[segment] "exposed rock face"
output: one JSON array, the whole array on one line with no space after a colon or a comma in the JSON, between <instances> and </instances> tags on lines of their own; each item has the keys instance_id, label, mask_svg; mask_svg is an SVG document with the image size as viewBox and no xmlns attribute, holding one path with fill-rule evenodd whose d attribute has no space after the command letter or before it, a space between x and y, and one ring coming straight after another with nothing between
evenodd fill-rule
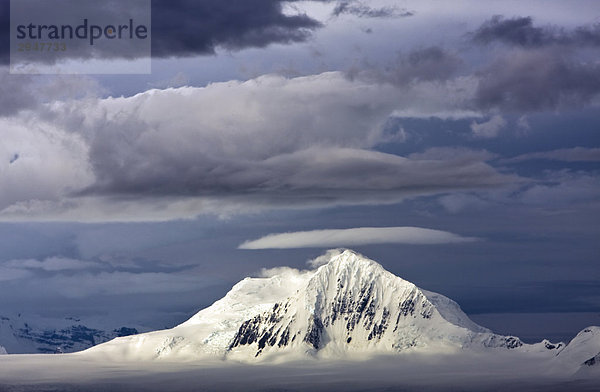
<instances>
[{"instance_id":1,"label":"exposed rock face","mask_svg":"<svg viewBox=\"0 0 600 392\"><path fill-rule=\"evenodd\" d=\"M600 353L597 353L599 354L585 361L583 364L587 366L600 366Z\"/></svg>"}]
</instances>

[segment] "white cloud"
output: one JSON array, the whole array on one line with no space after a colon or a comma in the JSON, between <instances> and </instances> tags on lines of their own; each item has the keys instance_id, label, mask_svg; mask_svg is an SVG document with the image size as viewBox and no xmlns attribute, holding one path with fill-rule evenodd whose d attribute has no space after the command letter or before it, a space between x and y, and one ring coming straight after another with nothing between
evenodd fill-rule
<instances>
[{"instance_id":1,"label":"white cloud","mask_svg":"<svg viewBox=\"0 0 600 392\"><path fill-rule=\"evenodd\" d=\"M480 123L472 122L470 126L474 136L478 138L492 138L497 137L499 133L507 124L503 117L499 115L494 115L492 118L485 122Z\"/></svg>"},{"instance_id":2,"label":"white cloud","mask_svg":"<svg viewBox=\"0 0 600 392\"><path fill-rule=\"evenodd\" d=\"M93 177L87 161L87 146L81 137L75 134L70 134L52 125L33 119L27 119L25 115L14 118L6 118L0 119L0 127L3 131L0 146L0 190L0 211L17 203L27 201L58 201L71 191L76 189L80 189L92 183Z\"/></svg>"},{"instance_id":3,"label":"white cloud","mask_svg":"<svg viewBox=\"0 0 600 392\"><path fill-rule=\"evenodd\" d=\"M317 268L328 263L332 258L341 254L345 249L341 248L337 248L339 249L331 249L326 251L325 254L319 256L313 259L308 260L307 263L310 267L315 268Z\"/></svg>"},{"instance_id":4,"label":"white cloud","mask_svg":"<svg viewBox=\"0 0 600 392\"><path fill-rule=\"evenodd\" d=\"M318 230L271 234L255 240L243 242L238 249L278 249L320 247L339 247L372 244L394 243L403 244L417 244L421 245L434 244L462 243L475 241L476 238L462 236L444 231L415 227L362 227L362 228Z\"/></svg>"}]
</instances>

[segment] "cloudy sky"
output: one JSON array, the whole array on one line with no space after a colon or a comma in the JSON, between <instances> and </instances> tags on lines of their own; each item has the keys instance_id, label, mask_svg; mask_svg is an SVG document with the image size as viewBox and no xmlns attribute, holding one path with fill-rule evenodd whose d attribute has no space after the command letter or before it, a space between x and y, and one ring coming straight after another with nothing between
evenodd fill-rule
<instances>
[{"instance_id":1,"label":"cloudy sky","mask_svg":"<svg viewBox=\"0 0 600 392\"><path fill-rule=\"evenodd\" d=\"M44 314L51 317L105 315L117 324L142 324L152 329L175 325L221 296L239 279L273 266L307 267L306 262L333 247L350 247L380 262L385 268L418 285L454 298L473 318L500 332L521 334L524 338L569 337L588 324L600 324L600 4L596 1L410 1L152 0L152 73L136 75L18 75L9 73L9 1L1 0L0 23L4 32L0 51L0 312ZM143 60L144 52L98 53L93 54L105 62Z\"/></svg>"}]
</instances>

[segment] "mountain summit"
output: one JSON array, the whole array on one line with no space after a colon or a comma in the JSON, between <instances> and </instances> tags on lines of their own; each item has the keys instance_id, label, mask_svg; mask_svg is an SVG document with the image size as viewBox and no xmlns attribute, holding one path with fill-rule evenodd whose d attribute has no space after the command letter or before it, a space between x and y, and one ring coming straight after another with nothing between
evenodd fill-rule
<instances>
[{"instance_id":1,"label":"mountain summit","mask_svg":"<svg viewBox=\"0 0 600 392\"><path fill-rule=\"evenodd\" d=\"M455 302L442 295L424 290L384 269L381 265L351 250L334 250L319 258L319 267L309 271L282 268L266 271L261 278L247 278L236 284L226 296L173 329L120 338L85 351L125 359L148 360L165 358L173 360L230 359L245 361L259 361L271 358L282 360L312 357L317 358L343 358L414 351L431 353L471 351L484 352L508 351L528 353L537 358L575 358L574 371L583 359L594 356L586 352L576 356L581 350L575 347L566 349L563 343L554 344L546 341L531 345L525 344L517 337L499 335L471 321ZM598 343L595 335L586 333L584 337ZM564 350L566 355L558 355Z\"/></svg>"},{"instance_id":2,"label":"mountain summit","mask_svg":"<svg viewBox=\"0 0 600 392\"><path fill-rule=\"evenodd\" d=\"M469 320L456 303L440 295L422 290L413 284L390 273L377 263L349 249L331 257L328 263L318 268L303 288L290 297L274 304L272 308L247 320L241 325L229 347L229 351L255 352L255 357L264 353L290 348L310 353L377 352L401 351L412 348L454 346L458 347L477 346L514 348L523 345L518 338L496 335Z\"/></svg>"}]
</instances>

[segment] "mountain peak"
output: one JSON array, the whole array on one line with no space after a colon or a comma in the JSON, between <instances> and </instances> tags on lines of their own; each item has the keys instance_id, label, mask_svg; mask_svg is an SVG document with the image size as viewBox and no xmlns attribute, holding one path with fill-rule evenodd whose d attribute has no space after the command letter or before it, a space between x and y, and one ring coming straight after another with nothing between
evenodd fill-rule
<instances>
[{"instance_id":1,"label":"mountain peak","mask_svg":"<svg viewBox=\"0 0 600 392\"><path fill-rule=\"evenodd\" d=\"M391 274L384 269L380 264L364 256L359 253L349 249L342 249L328 252L325 256L327 258L323 264L316 270L315 277L320 275L341 276L362 276L366 278L374 279L383 274Z\"/></svg>"},{"instance_id":2,"label":"mountain peak","mask_svg":"<svg viewBox=\"0 0 600 392\"><path fill-rule=\"evenodd\" d=\"M380 264L357 252L350 249L343 248L341 249L336 249L328 251L324 256L329 258L327 264L340 265L350 265L358 267L377 267L382 268Z\"/></svg>"},{"instance_id":3,"label":"mountain peak","mask_svg":"<svg viewBox=\"0 0 600 392\"><path fill-rule=\"evenodd\" d=\"M250 354L257 356L272 352L289 350L324 355L336 355L354 352L387 352L434 345L452 345L461 347L473 344L495 347L517 347L523 344L518 339L498 336L470 321L456 303L438 294L425 292L413 284L385 270L380 264L351 250L333 250L318 260L322 264L309 279L306 285L288 298L275 304L271 309L243 323L235 335L229 347L229 354L246 356Z\"/></svg>"},{"instance_id":4,"label":"mountain peak","mask_svg":"<svg viewBox=\"0 0 600 392\"><path fill-rule=\"evenodd\" d=\"M333 249L327 251L323 256L330 258L330 262L339 262L350 261L350 262L362 260L367 260L375 263L374 261L369 259L358 252L348 248L339 248Z\"/></svg>"}]
</instances>

